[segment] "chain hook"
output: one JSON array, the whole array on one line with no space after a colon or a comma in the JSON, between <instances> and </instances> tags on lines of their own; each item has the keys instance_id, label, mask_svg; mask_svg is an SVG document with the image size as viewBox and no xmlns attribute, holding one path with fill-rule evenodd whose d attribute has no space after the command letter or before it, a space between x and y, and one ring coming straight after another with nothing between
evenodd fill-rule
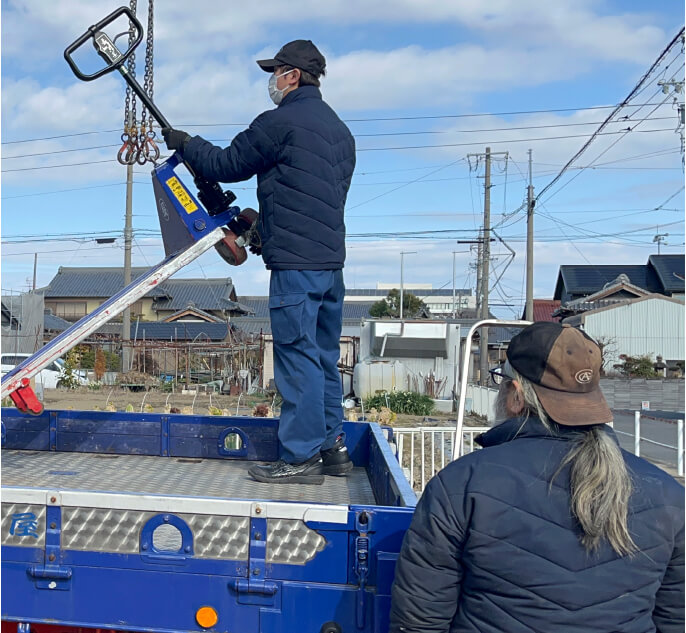
<instances>
[{"instance_id":1,"label":"chain hook","mask_svg":"<svg viewBox=\"0 0 686 633\"><path fill-rule=\"evenodd\" d=\"M154 131L151 130L148 134L145 142L146 144L146 156L151 163L156 164L160 157L160 149L154 139L155 135Z\"/></svg>"},{"instance_id":2,"label":"chain hook","mask_svg":"<svg viewBox=\"0 0 686 633\"><path fill-rule=\"evenodd\" d=\"M137 150L135 158L135 162L140 165L144 165L147 161L147 151L146 140L147 136L146 123L145 119L141 120L140 133L137 137Z\"/></svg>"},{"instance_id":3,"label":"chain hook","mask_svg":"<svg viewBox=\"0 0 686 633\"><path fill-rule=\"evenodd\" d=\"M121 139L123 143L119 150L117 154L117 160L120 164L125 165L129 164L130 157L131 151L131 144L130 135L127 130L121 135Z\"/></svg>"}]
</instances>

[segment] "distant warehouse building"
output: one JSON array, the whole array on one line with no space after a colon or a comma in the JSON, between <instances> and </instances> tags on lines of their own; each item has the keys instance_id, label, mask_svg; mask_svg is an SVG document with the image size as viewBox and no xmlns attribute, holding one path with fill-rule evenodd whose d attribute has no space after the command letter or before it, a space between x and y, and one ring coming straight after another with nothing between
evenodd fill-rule
<instances>
[{"instance_id":1,"label":"distant warehouse building","mask_svg":"<svg viewBox=\"0 0 686 633\"><path fill-rule=\"evenodd\" d=\"M660 355L669 368L674 368L684 362L684 325L686 315L684 301L659 294L649 294L639 298L592 309L564 319L563 323L580 327L593 338L606 344L606 369L611 371L614 365L621 362L620 355L639 356L648 355L654 360Z\"/></svg>"}]
</instances>

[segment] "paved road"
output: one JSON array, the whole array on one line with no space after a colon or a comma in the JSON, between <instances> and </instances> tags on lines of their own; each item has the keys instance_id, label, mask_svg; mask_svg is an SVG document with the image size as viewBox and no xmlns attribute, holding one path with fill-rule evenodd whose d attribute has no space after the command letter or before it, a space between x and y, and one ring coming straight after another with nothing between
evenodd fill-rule
<instances>
[{"instance_id":1,"label":"paved road","mask_svg":"<svg viewBox=\"0 0 686 633\"><path fill-rule=\"evenodd\" d=\"M645 439L640 444L640 455L648 460L664 464L674 469L677 467L677 425L676 420L685 418L683 413L655 411L648 411L641 418L641 437ZM625 449L634 453L634 412L614 410L614 427L621 445ZM669 448L649 443L646 439L675 447Z\"/></svg>"}]
</instances>

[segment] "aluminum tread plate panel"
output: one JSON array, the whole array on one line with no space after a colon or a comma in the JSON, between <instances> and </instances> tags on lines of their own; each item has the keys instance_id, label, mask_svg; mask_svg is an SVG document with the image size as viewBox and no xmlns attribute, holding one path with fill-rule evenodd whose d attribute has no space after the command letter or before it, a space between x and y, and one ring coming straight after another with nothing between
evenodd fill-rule
<instances>
[{"instance_id":1,"label":"aluminum tread plate panel","mask_svg":"<svg viewBox=\"0 0 686 633\"><path fill-rule=\"evenodd\" d=\"M6 450L2 451L2 485L57 490L73 490L180 496L214 497L224 499L246 499L324 503L374 505L375 499L365 468L356 468L346 477L327 476L323 485L279 484L267 484L254 481L246 472L253 462L232 460L173 458L152 456Z\"/></svg>"},{"instance_id":2,"label":"aluminum tread plate panel","mask_svg":"<svg viewBox=\"0 0 686 633\"><path fill-rule=\"evenodd\" d=\"M98 551L130 554L139 552L139 535L145 523L157 513L95 508L63 508L63 528L61 536L62 547L69 550ZM249 517L177 514L187 524L193 535L195 556L199 558L234 560L247 560L249 544ZM159 542L166 549L177 549L173 532L180 535L174 527L164 525L157 529L170 528L171 534L161 534ZM302 555L295 547L293 553ZM157 538L154 545L159 546Z\"/></svg>"},{"instance_id":3,"label":"aluminum tread plate panel","mask_svg":"<svg viewBox=\"0 0 686 633\"><path fill-rule=\"evenodd\" d=\"M316 554L324 549L327 540L316 531L310 529L301 521L277 519L270 519L267 523L266 563L304 564L314 558Z\"/></svg>"},{"instance_id":4,"label":"aluminum tread plate panel","mask_svg":"<svg viewBox=\"0 0 686 633\"><path fill-rule=\"evenodd\" d=\"M2 503L0 530L2 545L25 547L35 547L42 548L45 544L46 520L46 506L33 504Z\"/></svg>"},{"instance_id":5,"label":"aluminum tread plate panel","mask_svg":"<svg viewBox=\"0 0 686 633\"><path fill-rule=\"evenodd\" d=\"M65 507L62 511L61 547L66 550L136 554L141 553L140 538L144 526L157 513L97 508L80 508ZM204 559L247 561L249 557L250 519L246 517L178 514L178 518L185 522L193 536L194 557ZM326 540L321 534L307 527L302 520L268 519L267 524L266 562L302 565L313 559L326 546ZM46 522L46 506L3 503L1 525L2 545L42 548L45 544ZM153 543L158 549L176 551L181 548L181 535L175 527L162 524L153 533Z\"/></svg>"}]
</instances>

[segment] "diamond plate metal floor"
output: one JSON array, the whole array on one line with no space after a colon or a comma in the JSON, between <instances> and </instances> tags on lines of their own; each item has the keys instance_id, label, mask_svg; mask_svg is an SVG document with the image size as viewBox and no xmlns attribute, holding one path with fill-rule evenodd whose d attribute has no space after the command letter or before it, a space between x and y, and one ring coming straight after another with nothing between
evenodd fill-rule
<instances>
[{"instance_id":1,"label":"diamond plate metal floor","mask_svg":"<svg viewBox=\"0 0 686 633\"><path fill-rule=\"evenodd\" d=\"M278 485L260 483L253 480L246 472L253 462L245 461L179 458L166 458L149 456L2 450L2 485L9 486L132 493L142 493L178 496L193 496L339 504L375 504L374 496L365 468L356 468L346 477L326 477L323 485L282 484Z\"/></svg>"}]
</instances>

